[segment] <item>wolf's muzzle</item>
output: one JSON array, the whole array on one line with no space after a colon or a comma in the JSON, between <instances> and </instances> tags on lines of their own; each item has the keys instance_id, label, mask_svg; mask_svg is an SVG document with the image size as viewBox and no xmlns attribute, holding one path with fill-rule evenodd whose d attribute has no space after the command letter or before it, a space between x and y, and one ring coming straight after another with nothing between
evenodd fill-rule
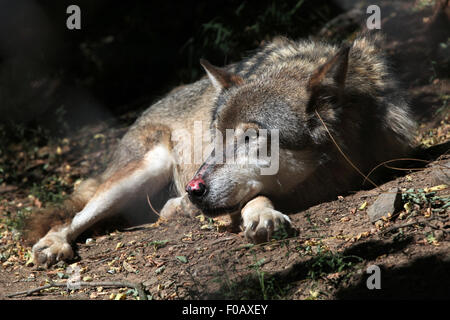
<instances>
[{"instance_id":1,"label":"wolf's muzzle","mask_svg":"<svg viewBox=\"0 0 450 320\"><path fill-rule=\"evenodd\" d=\"M191 199L195 202L201 199L207 192L207 188L205 183L203 179L199 178L194 178L187 184L186 189L185 189Z\"/></svg>"}]
</instances>

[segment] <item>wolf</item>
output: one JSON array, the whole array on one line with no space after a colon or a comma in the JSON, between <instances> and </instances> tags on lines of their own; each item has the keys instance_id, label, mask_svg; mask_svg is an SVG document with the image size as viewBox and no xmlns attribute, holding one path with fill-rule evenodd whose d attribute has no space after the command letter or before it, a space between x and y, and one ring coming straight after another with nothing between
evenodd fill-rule
<instances>
[{"instance_id":1,"label":"wolf","mask_svg":"<svg viewBox=\"0 0 450 320\"><path fill-rule=\"evenodd\" d=\"M361 34L349 44L336 45L314 40L292 40L282 37L277 37L243 60L223 67L216 67L204 59L200 62L206 72L203 78L194 83L176 88L151 106L137 119L120 141L107 168L101 175L85 180L73 193L63 206L49 215L35 215L30 228L39 239L32 248L35 263L47 265L73 257L72 244L79 235L97 223L124 209L128 203L146 203L147 196L151 199L169 184L174 184L175 196L167 200L160 213L165 219L182 213L192 215L199 212L211 217L230 214L232 226L240 226L248 240L257 243L268 241L279 228L292 225L288 215L361 187L361 172L366 173L379 163L405 155L411 150L415 124L405 97L391 71L380 46L381 35ZM202 161L180 161L179 147L190 148L194 142L192 136L196 124L201 129L200 144L211 151ZM262 146L270 150L268 160L252 161L248 151L253 146ZM224 160L232 150L244 161L229 163ZM271 166L277 160L275 173L261 175L261 169ZM255 134L242 139L250 129ZM173 132L186 132L178 136L174 139ZM228 148L218 148L220 142ZM225 142L226 131L231 133Z\"/></svg>"}]
</instances>

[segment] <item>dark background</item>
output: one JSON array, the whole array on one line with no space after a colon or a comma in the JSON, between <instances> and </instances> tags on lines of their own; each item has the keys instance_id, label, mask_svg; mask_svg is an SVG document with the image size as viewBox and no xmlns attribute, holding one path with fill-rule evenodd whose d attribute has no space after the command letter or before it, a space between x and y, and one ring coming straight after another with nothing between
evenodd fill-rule
<instances>
[{"instance_id":1,"label":"dark background","mask_svg":"<svg viewBox=\"0 0 450 320\"><path fill-rule=\"evenodd\" d=\"M340 8L331 1L223 1L98 1L0 0L0 101L1 123L11 139L18 131L19 135L30 129L50 130L53 134L66 134L70 130L90 122L144 108L174 86L199 79L203 74L198 61L203 57L218 65L223 65L237 60L259 46L261 42L279 34L296 38L305 37L315 32L331 18L341 12ZM81 7L81 30L70 30L66 28L67 8L71 3Z\"/></svg>"},{"instance_id":2,"label":"dark background","mask_svg":"<svg viewBox=\"0 0 450 320\"><path fill-rule=\"evenodd\" d=\"M46 132L52 135L68 135L70 131L88 123L111 117L115 117L134 110L142 110L175 86L197 80L203 75L198 60L203 57L218 65L222 65L238 60L258 47L263 41L280 34L295 38L305 37L316 32L331 18L342 12L341 8L332 1L297 1L226 1L222 0L180 1L110 1L0 0L0 123L4 132L3 137L22 139L27 133ZM81 9L81 30L69 30L66 26L66 7L76 3Z\"/></svg>"},{"instance_id":3,"label":"dark background","mask_svg":"<svg viewBox=\"0 0 450 320\"><path fill-rule=\"evenodd\" d=\"M282 35L295 39L314 36L338 43L362 29L368 16L365 9L374 1L358 0L279 0L244 1L230 0L167 1L45 0L0 0L0 143L5 146L12 142L22 143L31 137L36 138L44 146L50 138L70 136L85 125L109 119L120 122L125 114L129 124L148 106L176 86L192 82L204 75L198 60L204 58L219 66L240 60L273 36ZM388 40L385 50L391 61L394 73L409 90L411 104L418 115L427 118L434 114L433 105L439 105L446 96L446 88L440 93L428 86L439 78L447 78L449 73L449 10L433 11L433 1L424 0L380 1L374 2L381 7L382 29ZM81 30L69 30L66 26L67 6L77 4L81 10ZM356 20L348 24L349 16L345 14L358 8Z\"/></svg>"}]
</instances>

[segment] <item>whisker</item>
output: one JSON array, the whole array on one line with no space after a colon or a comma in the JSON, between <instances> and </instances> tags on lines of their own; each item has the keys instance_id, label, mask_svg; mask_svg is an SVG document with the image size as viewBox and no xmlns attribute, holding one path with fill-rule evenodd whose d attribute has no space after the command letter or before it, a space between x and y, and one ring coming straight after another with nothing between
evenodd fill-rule
<instances>
[{"instance_id":1,"label":"whisker","mask_svg":"<svg viewBox=\"0 0 450 320\"><path fill-rule=\"evenodd\" d=\"M150 201L148 194L147 195L147 201L150 207L155 214L160 217L160 213L157 212L153 207Z\"/></svg>"},{"instance_id":2,"label":"whisker","mask_svg":"<svg viewBox=\"0 0 450 320\"><path fill-rule=\"evenodd\" d=\"M333 143L334 143L338 150L348 163L362 176L367 180L375 187L381 189L377 184L373 182L370 178L362 173L357 166L353 164L353 163L342 150L337 143L328 129L326 125L317 111L316 109L315 112L319 119L322 124L330 137Z\"/></svg>"}]
</instances>

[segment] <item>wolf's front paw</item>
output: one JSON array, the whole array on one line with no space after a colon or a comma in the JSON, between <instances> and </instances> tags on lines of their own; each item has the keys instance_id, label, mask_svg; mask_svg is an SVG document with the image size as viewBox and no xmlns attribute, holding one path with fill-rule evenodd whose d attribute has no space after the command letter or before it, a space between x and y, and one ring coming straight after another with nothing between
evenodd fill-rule
<instances>
[{"instance_id":1,"label":"wolf's front paw","mask_svg":"<svg viewBox=\"0 0 450 320\"><path fill-rule=\"evenodd\" d=\"M284 227L288 230L291 228L291 222L288 216L283 214L282 213L271 208L260 208L257 210L249 210L242 213L244 232L247 239L254 243L261 243L269 241L272 237L274 233Z\"/></svg>"},{"instance_id":2,"label":"wolf's front paw","mask_svg":"<svg viewBox=\"0 0 450 320\"><path fill-rule=\"evenodd\" d=\"M71 259L73 256L73 251L71 245L68 243L65 235L59 232L49 232L34 245L32 249L34 263L38 265L46 265L47 267L57 262L58 261Z\"/></svg>"},{"instance_id":3,"label":"wolf's front paw","mask_svg":"<svg viewBox=\"0 0 450 320\"><path fill-rule=\"evenodd\" d=\"M183 216L194 217L200 214L199 208L197 208L188 200L187 195L183 195L185 196L169 199L164 206L160 213L160 217L168 219L179 216Z\"/></svg>"}]
</instances>

